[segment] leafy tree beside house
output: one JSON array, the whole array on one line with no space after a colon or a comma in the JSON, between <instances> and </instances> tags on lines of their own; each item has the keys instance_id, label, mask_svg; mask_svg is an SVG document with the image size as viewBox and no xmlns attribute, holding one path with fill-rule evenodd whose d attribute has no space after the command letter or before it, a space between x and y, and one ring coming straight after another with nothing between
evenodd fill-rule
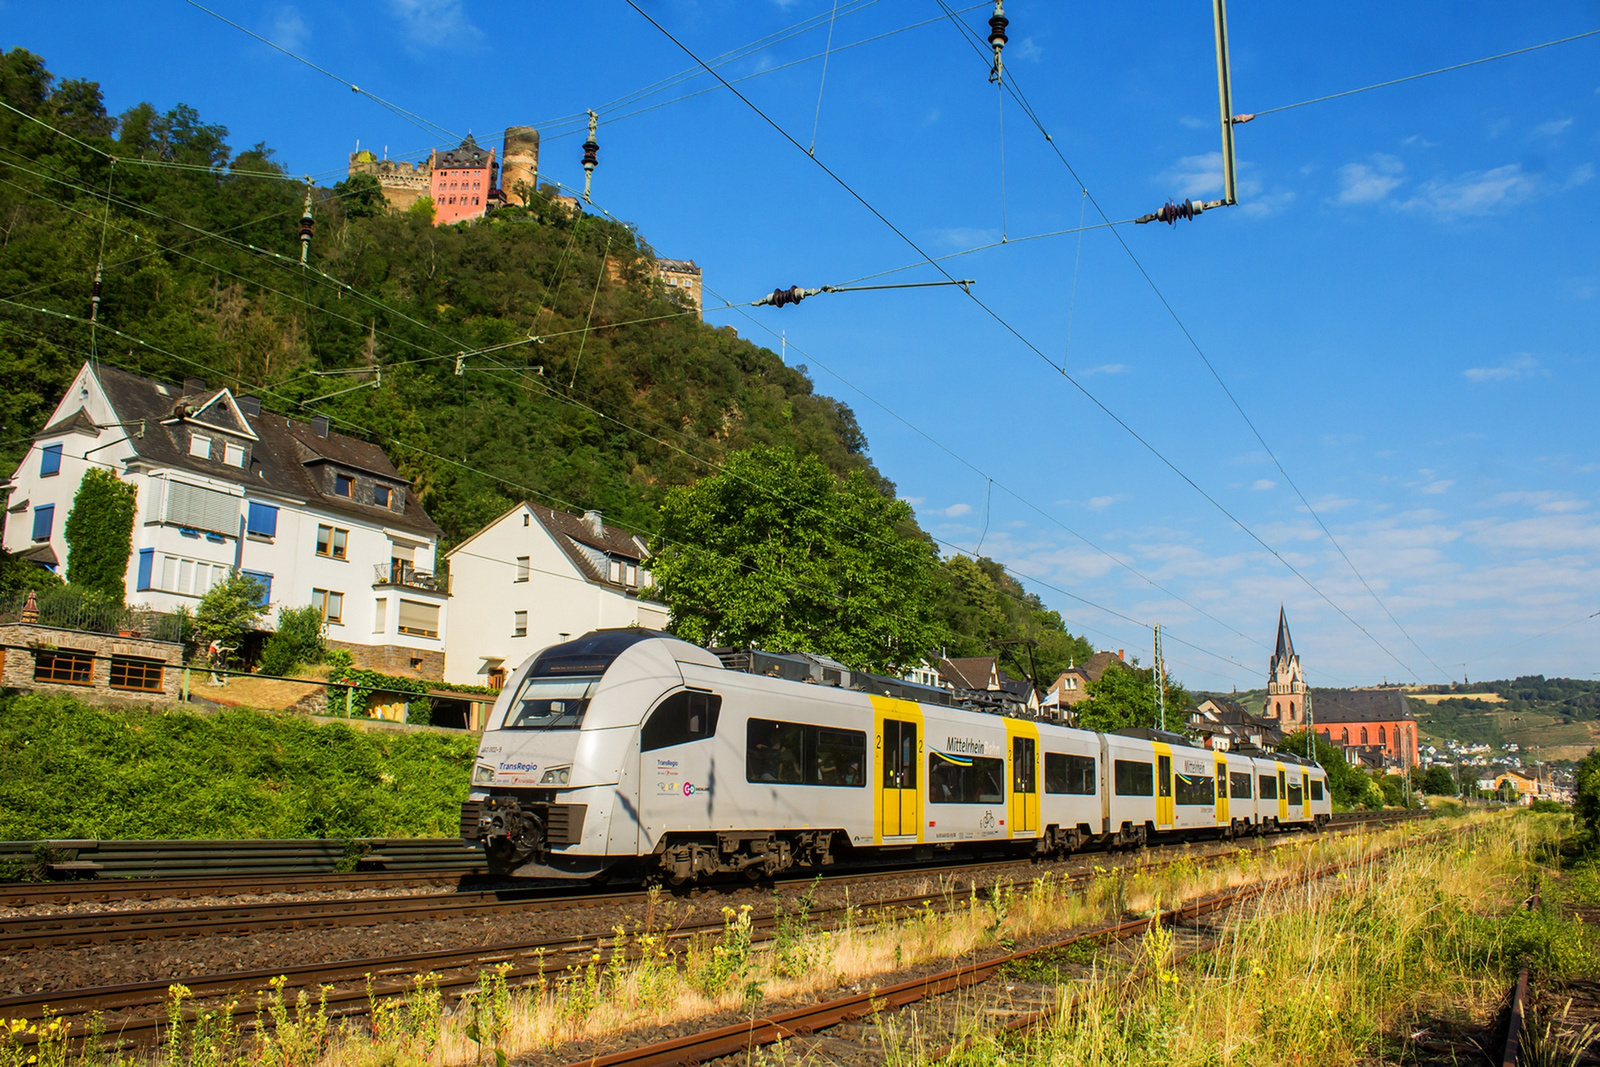
<instances>
[{"instance_id":1,"label":"leafy tree beside house","mask_svg":"<svg viewBox=\"0 0 1600 1067\"><path fill-rule=\"evenodd\" d=\"M264 645L259 665L262 672L270 675L287 676L300 666L322 661L326 653L324 634L325 625L321 610L315 604L297 608L279 607L277 629Z\"/></svg>"},{"instance_id":2,"label":"leafy tree beside house","mask_svg":"<svg viewBox=\"0 0 1600 1067\"><path fill-rule=\"evenodd\" d=\"M214 642L223 648L237 650L245 636L253 630L265 611L266 588L259 580L241 572L232 572L222 581L214 585L201 599L196 609L193 624L198 643L202 650ZM235 653L225 653L228 659Z\"/></svg>"},{"instance_id":3,"label":"leafy tree beside house","mask_svg":"<svg viewBox=\"0 0 1600 1067\"><path fill-rule=\"evenodd\" d=\"M815 653L833 657L857 669L891 671L916 662L939 642L933 615L935 553L932 544L916 530L909 505L887 494L862 470L838 477L817 458L783 447L756 447L731 454L721 472L667 493L651 566L656 587L672 608L672 631L689 641Z\"/></svg>"},{"instance_id":4,"label":"leafy tree beside house","mask_svg":"<svg viewBox=\"0 0 1600 1067\"><path fill-rule=\"evenodd\" d=\"M1106 733L1129 728L1152 728L1158 725L1158 708L1152 670L1127 667L1113 663L1105 671L1099 680L1090 682L1087 689L1090 699L1073 708L1075 726ZM1185 708L1191 703L1187 690L1168 675L1164 679L1167 729L1175 731L1181 730Z\"/></svg>"},{"instance_id":5,"label":"leafy tree beside house","mask_svg":"<svg viewBox=\"0 0 1600 1067\"><path fill-rule=\"evenodd\" d=\"M68 549L66 576L69 584L121 604L125 594L125 580L131 552L131 537L136 508L136 489L107 470L92 467L84 476L75 496L63 533Z\"/></svg>"}]
</instances>

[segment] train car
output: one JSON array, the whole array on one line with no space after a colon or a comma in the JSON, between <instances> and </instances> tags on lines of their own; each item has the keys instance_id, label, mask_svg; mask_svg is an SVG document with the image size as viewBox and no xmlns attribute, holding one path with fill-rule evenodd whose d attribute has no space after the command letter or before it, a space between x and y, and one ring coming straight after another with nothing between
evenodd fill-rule
<instances>
[{"instance_id":1,"label":"train car","mask_svg":"<svg viewBox=\"0 0 1600 1067\"><path fill-rule=\"evenodd\" d=\"M832 864L840 857L898 853L930 858L941 851L1055 855L1090 845L1135 847L1162 836L1214 836L1312 821L1311 779L1321 768L1209 751L1159 731L1100 734L950 705L948 694L874 676L852 675L838 663L795 673L796 657L745 655L745 670L731 669L717 654L667 635L643 630L597 631L541 651L519 667L495 703L479 751L461 822L462 837L483 844L494 870L519 876L585 878L609 873L664 877L676 883L721 874L765 875ZM1247 768L1257 777L1249 796L1235 800L1228 785Z\"/></svg>"}]
</instances>

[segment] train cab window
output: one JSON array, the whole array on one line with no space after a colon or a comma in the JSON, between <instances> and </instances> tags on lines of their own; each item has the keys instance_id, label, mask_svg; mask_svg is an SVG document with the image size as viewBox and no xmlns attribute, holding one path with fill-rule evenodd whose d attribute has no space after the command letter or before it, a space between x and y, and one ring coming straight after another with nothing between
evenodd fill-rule
<instances>
[{"instance_id":1,"label":"train cab window","mask_svg":"<svg viewBox=\"0 0 1600 1067\"><path fill-rule=\"evenodd\" d=\"M928 757L928 798L930 803L954 803L999 804L1005 801L1004 788L1005 766L1003 759L981 757L947 756L941 753L930 753Z\"/></svg>"},{"instance_id":2,"label":"train cab window","mask_svg":"<svg viewBox=\"0 0 1600 1067\"><path fill-rule=\"evenodd\" d=\"M1013 739L1013 793L1037 793L1036 772L1036 740L1029 738L1018 737Z\"/></svg>"},{"instance_id":3,"label":"train cab window","mask_svg":"<svg viewBox=\"0 0 1600 1067\"><path fill-rule=\"evenodd\" d=\"M1277 779L1274 775L1259 775L1259 798L1263 800L1276 800L1278 796Z\"/></svg>"},{"instance_id":4,"label":"train cab window","mask_svg":"<svg viewBox=\"0 0 1600 1067\"><path fill-rule=\"evenodd\" d=\"M750 719L747 726L747 782L758 783L859 787L865 785L866 737L865 732L814 725Z\"/></svg>"},{"instance_id":5,"label":"train cab window","mask_svg":"<svg viewBox=\"0 0 1600 1067\"><path fill-rule=\"evenodd\" d=\"M1232 772L1228 775L1231 795L1234 799L1248 799L1252 797L1250 776L1249 772Z\"/></svg>"},{"instance_id":6,"label":"train cab window","mask_svg":"<svg viewBox=\"0 0 1600 1067\"><path fill-rule=\"evenodd\" d=\"M600 681L598 676L586 677L528 677L508 706L503 726L507 729L579 729L591 698Z\"/></svg>"},{"instance_id":7,"label":"train cab window","mask_svg":"<svg viewBox=\"0 0 1600 1067\"><path fill-rule=\"evenodd\" d=\"M1141 761L1123 760L1114 760L1114 778L1116 795L1125 796L1154 796L1154 766Z\"/></svg>"},{"instance_id":8,"label":"train cab window","mask_svg":"<svg viewBox=\"0 0 1600 1067\"><path fill-rule=\"evenodd\" d=\"M1312 779L1310 783L1311 798L1313 802L1323 801L1324 797L1324 788L1322 779Z\"/></svg>"},{"instance_id":9,"label":"train cab window","mask_svg":"<svg viewBox=\"0 0 1600 1067\"><path fill-rule=\"evenodd\" d=\"M1172 771L1172 758L1167 755L1160 755L1157 759L1158 794L1162 797L1169 797L1173 795Z\"/></svg>"},{"instance_id":10,"label":"train cab window","mask_svg":"<svg viewBox=\"0 0 1600 1067\"><path fill-rule=\"evenodd\" d=\"M1304 799L1302 783L1295 781L1291 781L1287 787L1287 803L1292 806L1303 804Z\"/></svg>"},{"instance_id":11,"label":"train cab window","mask_svg":"<svg viewBox=\"0 0 1600 1067\"><path fill-rule=\"evenodd\" d=\"M1178 805L1198 806L1214 804L1215 796L1214 779L1208 775L1180 772L1176 777L1176 801Z\"/></svg>"},{"instance_id":12,"label":"train cab window","mask_svg":"<svg viewBox=\"0 0 1600 1067\"><path fill-rule=\"evenodd\" d=\"M651 751L711 737L715 734L722 698L718 695L701 691L688 690L672 694L661 703L644 723L641 733L641 751Z\"/></svg>"},{"instance_id":13,"label":"train cab window","mask_svg":"<svg viewBox=\"0 0 1600 1067\"><path fill-rule=\"evenodd\" d=\"M1095 757L1046 752L1045 757L1045 789L1048 794L1091 795L1096 794L1096 762Z\"/></svg>"}]
</instances>

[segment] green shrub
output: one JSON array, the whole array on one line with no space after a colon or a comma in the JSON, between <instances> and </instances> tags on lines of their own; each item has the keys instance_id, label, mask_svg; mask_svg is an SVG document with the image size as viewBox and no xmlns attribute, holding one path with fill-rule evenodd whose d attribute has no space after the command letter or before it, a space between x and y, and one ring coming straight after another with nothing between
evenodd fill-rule
<instances>
[{"instance_id":1,"label":"green shrub","mask_svg":"<svg viewBox=\"0 0 1600 1067\"><path fill-rule=\"evenodd\" d=\"M347 670L353 666L353 655L348 649L335 648L327 651L322 661L331 669L332 673L336 675Z\"/></svg>"},{"instance_id":2,"label":"green shrub","mask_svg":"<svg viewBox=\"0 0 1600 1067\"><path fill-rule=\"evenodd\" d=\"M29 694L0 698L0 840L88 838L250 838L455 836L477 742L471 735L357 729L342 723L320 725L306 718L232 709L211 715L95 708L65 697Z\"/></svg>"},{"instance_id":3,"label":"green shrub","mask_svg":"<svg viewBox=\"0 0 1600 1067\"><path fill-rule=\"evenodd\" d=\"M1563 813L1569 810L1567 806L1557 801L1547 798L1540 798L1533 801L1529 810L1536 813Z\"/></svg>"},{"instance_id":4,"label":"green shrub","mask_svg":"<svg viewBox=\"0 0 1600 1067\"><path fill-rule=\"evenodd\" d=\"M131 536L136 510L136 489L108 470L93 467L85 473L76 493L62 533L68 548L66 575L68 583L122 604L125 593L125 580L130 556Z\"/></svg>"},{"instance_id":5,"label":"green shrub","mask_svg":"<svg viewBox=\"0 0 1600 1067\"><path fill-rule=\"evenodd\" d=\"M323 661L326 651L323 635L324 625L320 609L313 604L298 608L281 607L279 611L277 631L266 641L260 660L260 670L269 675L287 676L302 665Z\"/></svg>"}]
</instances>

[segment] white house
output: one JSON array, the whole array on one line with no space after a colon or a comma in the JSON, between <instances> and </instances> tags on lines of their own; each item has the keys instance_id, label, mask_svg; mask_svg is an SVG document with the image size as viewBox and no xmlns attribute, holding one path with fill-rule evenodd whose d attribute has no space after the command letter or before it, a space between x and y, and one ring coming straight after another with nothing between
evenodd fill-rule
<instances>
[{"instance_id":1,"label":"white house","mask_svg":"<svg viewBox=\"0 0 1600 1067\"><path fill-rule=\"evenodd\" d=\"M195 606L206 591L232 569L258 577L267 588L269 628L280 606L317 605L325 615L329 645L349 649L359 666L437 678L443 673L447 587L432 576L439 531L380 448L331 431L323 416L302 423L261 411L259 401L191 379L181 387L159 383L104 365L85 364L10 481L3 546L53 569L66 564L65 522L83 473L95 465L112 471L137 489L137 508L126 585L128 603L163 611Z\"/></svg>"},{"instance_id":2,"label":"white house","mask_svg":"<svg viewBox=\"0 0 1600 1067\"><path fill-rule=\"evenodd\" d=\"M599 511L587 511L582 517L523 502L447 553L456 600L473 605L471 612L457 612L446 641L446 682L496 686L503 684L505 674L541 648L594 629L634 626L660 630L668 621L667 607L638 596L651 579L644 565L648 547L641 538L603 523Z\"/></svg>"}]
</instances>

